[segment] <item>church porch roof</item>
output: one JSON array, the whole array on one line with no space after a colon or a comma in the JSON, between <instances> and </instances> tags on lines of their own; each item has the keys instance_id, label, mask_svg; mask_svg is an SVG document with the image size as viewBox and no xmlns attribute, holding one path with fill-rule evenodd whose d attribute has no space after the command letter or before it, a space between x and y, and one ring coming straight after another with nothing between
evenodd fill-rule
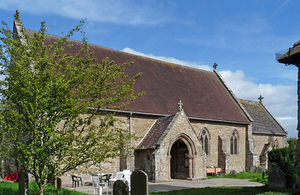
<instances>
[{"instance_id":1,"label":"church porch roof","mask_svg":"<svg viewBox=\"0 0 300 195\"><path fill-rule=\"evenodd\" d=\"M138 146L138 149L154 149L157 147L156 145L158 141L161 137L164 132L172 121L174 117L174 114L173 116L163 117L157 119L157 120L151 128Z\"/></svg>"}]
</instances>

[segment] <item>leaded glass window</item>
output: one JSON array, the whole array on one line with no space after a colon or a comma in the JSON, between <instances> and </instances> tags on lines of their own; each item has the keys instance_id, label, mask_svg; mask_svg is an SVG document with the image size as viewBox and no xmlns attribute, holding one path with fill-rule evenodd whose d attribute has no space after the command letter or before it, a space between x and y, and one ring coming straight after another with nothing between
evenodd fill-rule
<instances>
[{"instance_id":1,"label":"leaded glass window","mask_svg":"<svg viewBox=\"0 0 300 195\"><path fill-rule=\"evenodd\" d=\"M202 130L200 138L201 146L202 144L202 149L206 154L207 156L209 153L209 140L208 133L206 129Z\"/></svg>"},{"instance_id":2,"label":"leaded glass window","mask_svg":"<svg viewBox=\"0 0 300 195\"><path fill-rule=\"evenodd\" d=\"M238 154L238 139L237 132L235 131L233 131L231 135L230 142L230 153L233 154Z\"/></svg>"}]
</instances>

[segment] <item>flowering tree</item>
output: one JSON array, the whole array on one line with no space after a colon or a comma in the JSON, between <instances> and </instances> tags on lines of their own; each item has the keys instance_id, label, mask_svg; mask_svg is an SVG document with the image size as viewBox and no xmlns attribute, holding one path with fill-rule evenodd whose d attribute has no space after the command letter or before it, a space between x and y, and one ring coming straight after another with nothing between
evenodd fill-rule
<instances>
[{"instance_id":1,"label":"flowering tree","mask_svg":"<svg viewBox=\"0 0 300 195\"><path fill-rule=\"evenodd\" d=\"M2 145L2 153L15 159L23 170L33 175L40 189L40 194L43 194L44 188L52 181L66 172L86 163L98 164L108 157L115 157L120 155L120 149L126 146L127 140L131 137L122 129L113 127L116 121L112 113L105 112L106 108L120 109L144 93L134 93L133 85L141 74L130 77L124 73L124 67L131 64L127 63L119 65L107 58L100 62L96 62L84 36L82 40L82 48L75 54L69 54L65 52L65 48L72 47L72 43L69 39L75 32L81 32L82 22L63 37L51 44L45 44L47 30L43 21L40 30L32 35L28 35L16 13L15 19L17 34L12 32L3 21L0 31L0 57L1 75L5 78L0 81L0 89L2 105L0 121L1 127L1 134L8 144Z\"/></svg>"}]
</instances>

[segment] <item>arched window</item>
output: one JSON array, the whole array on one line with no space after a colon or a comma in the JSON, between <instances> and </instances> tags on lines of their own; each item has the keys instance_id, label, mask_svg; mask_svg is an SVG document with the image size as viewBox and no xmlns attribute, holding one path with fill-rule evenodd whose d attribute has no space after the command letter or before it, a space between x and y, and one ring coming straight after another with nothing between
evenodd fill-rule
<instances>
[{"instance_id":1,"label":"arched window","mask_svg":"<svg viewBox=\"0 0 300 195\"><path fill-rule=\"evenodd\" d=\"M238 154L238 134L236 130L235 130L231 133L230 144L230 153L233 154Z\"/></svg>"},{"instance_id":2,"label":"arched window","mask_svg":"<svg viewBox=\"0 0 300 195\"><path fill-rule=\"evenodd\" d=\"M201 132L200 137L200 141L202 145L202 149L206 154L207 156L209 153L209 136L208 131L207 129L203 129Z\"/></svg>"}]
</instances>

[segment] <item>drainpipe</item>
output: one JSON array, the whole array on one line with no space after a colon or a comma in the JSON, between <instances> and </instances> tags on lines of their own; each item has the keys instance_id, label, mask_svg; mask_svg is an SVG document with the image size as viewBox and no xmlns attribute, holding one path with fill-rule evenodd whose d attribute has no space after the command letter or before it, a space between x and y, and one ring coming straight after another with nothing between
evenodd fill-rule
<instances>
[{"instance_id":1,"label":"drainpipe","mask_svg":"<svg viewBox=\"0 0 300 195\"><path fill-rule=\"evenodd\" d=\"M129 115L129 134L131 137L132 133L132 112L130 112ZM132 147L132 138L130 138L130 147Z\"/></svg>"}]
</instances>

